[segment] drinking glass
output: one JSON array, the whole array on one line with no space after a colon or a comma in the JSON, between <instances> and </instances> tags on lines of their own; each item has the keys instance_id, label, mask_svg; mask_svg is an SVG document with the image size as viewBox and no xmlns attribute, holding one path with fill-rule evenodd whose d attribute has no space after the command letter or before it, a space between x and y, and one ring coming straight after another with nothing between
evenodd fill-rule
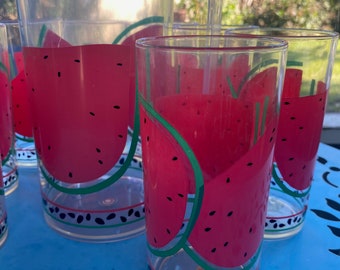
<instances>
[{"instance_id":1,"label":"drinking glass","mask_svg":"<svg viewBox=\"0 0 340 270\"><path fill-rule=\"evenodd\" d=\"M199 36L188 35L146 38L137 40L136 51L144 181L146 224L146 233L148 249L148 263L151 269L257 269L259 265L261 243L265 222L267 202L279 111L279 94L282 86L287 43L279 39L217 36L213 35Z\"/></svg>"},{"instance_id":2,"label":"drinking glass","mask_svg":"<svg viewBox=\"0 0 340 270\"><path fill-rule=\"evenodd\" d=\"M98 0L94 1L72 0L67 1L41 0L18 0L18 7L26 76L32 114L33 133L36 147L40 172L41 190L45 220L56 231L69 238L92 242L106 242L126 239L144 233L144 200L142 166L142 159L138 150L139 140L139 123L135 109L136 104L135 91L134 41L137 37L158 34L162 34L162 21L160 2L151 1L110 1Z\"/></svg>"},{"instance_id":3,"label":"drinking glass","mask_svg":"<svg viewBox=\"0 0 340 270\"><path fill-rule=\"evenodd\" d=\"M338 37L338 33L324 30L269 28L259 28L257 29L238 29L227 31L231 34L240 34L275 37L285 39L289 44L284 84L281 103L280 116L278 128L278 137L275 149L273 169L265 232L265 239L282 239L295 235L302 229L308 206L308 202L313 181L313 175L322 129L323 121L334 61Z\"/></svg>"}]
</instances>

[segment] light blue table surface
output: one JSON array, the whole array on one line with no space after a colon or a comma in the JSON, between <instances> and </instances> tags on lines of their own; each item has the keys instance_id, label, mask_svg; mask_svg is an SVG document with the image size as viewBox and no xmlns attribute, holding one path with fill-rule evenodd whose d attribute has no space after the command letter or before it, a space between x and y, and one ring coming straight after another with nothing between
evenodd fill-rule
<instances>
[{"instance_id":1,"label":"light blue table surface","mask_svg":"<svg viewBox=\"0 0 340 270\"><path fill-rule=\"evenodd\" d=\"M78 242L64 238L48 227L43 218L37 170L20 168L19 188L6 198L8 217L9 232L8 239L0 250L0 270L30 269L35 270L93 269L104 270L146 270L146 248L144 235L128 240L114 243L94 244ZM316 165L315 178L312 189L308 212L303 230L297 235L287 240L273 241L264 241L261 262L261 269L268 270L323 269L340 269L340 150L331 147L320 143L318 161ZM317 215L315 210L323 211Z\"/></svg>"}]
</instances>

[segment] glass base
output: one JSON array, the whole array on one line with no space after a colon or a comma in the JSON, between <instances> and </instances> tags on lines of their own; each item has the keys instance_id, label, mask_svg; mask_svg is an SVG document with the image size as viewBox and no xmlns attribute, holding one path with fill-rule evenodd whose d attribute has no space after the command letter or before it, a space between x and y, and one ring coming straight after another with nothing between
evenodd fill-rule
<instances>
[{"instance_id":1,"label":"glass base","mask_svg":"<svg viewBox=\"0 0 340 270\"><path fill-rule=\"evenodd\" d=\"M302 229L307 207L303 205L300 201L285 194L279 191L275 191L271 190L271 195L269 196L267 208L267 214L265 226L264 239L268 240L283 239L291 237L296 234Z\"/></svg>"},{"instance_id":2,"label":"glass base","mask_svg":"<svg viewBox=\"0 0 340 270\"><path fill-rule=\"evenodd\" d=\"M113 242L131 238L144 233L145 227L144 190L143 185L141 160L134 159L131 166L121 178L113 184L97 192L86 194L70 194L59 191L42 179L42 195L45 219L48 225L63 236L75 240L89 242ZM78 186L75 184L68 187L73 188Z\"/></svg>"},{"instance_id":3,"label":"glass base","mask_svg":"<svg viewBox=\"0 0 340 270\"><path fill-rule=\"evenodd\" d=\"M6 219L4 220L2 220L4 221L0 223L0 248L3 245L7 238L8 234L8 230L7 223Z\"/></svg>"},{"instance_id":4,"label":"glass base","mask_svg":"<svg viewBox=\"0 0 340 270\"><path fill-rule=\"evenodd\" d=\"M15 158L12 154L7 161L2 167L2 176L4 184L4 188L5 194L6 196L10 194L17 189L18 185L18 172L17 163Z\"/></svg>"},{"instance_id":5,"label":"glass base","mask_svg":"<svg viewBox=\"0 0 340 270\"><path fill-rule=\"evenodd\" d=\"M25 141L18 138L17 139L15 144L17 165L21 167L36 167L37 165L37 156L35 148L34 142Z\"/></svg>"},{"instance_id":6,"label":"glass base","mask_svg":"<svg viewBox=\"0 0 340 270\"><path fill-rule=\"evenodd\" d=\"M204 268L200 266L183 250L181 250L172 256L163 258L155 256L148 251L148 268L152 270L204 270L246 270L255 270L259 269L260 264L260 260L261 246L259 248L253 257L247 262L243 265L236 267L229 268L223 267L211 266L208 268Z\"/></svg>"}]
</instances>

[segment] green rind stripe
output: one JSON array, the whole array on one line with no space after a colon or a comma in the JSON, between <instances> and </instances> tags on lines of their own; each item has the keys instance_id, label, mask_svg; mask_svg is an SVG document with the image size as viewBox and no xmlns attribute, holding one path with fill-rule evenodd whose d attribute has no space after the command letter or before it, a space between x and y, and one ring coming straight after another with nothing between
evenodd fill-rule
<instances>
[{"instance_id":1,"label":"green rind stripe","mask_svg":"<svg viewBox=\"0 0 340 270\"><path fill-rule=\"evenodd\" d=\"M291 60L289 60L288 62L287 60L286 67L297 66L303 66L303 62Z\"/></svg>"},{"instance_id":2,"label":"green rind stripe","mask_svg":"<svg viewBox=\"0 0 340 270\"><path fill-rule=\"evenodd\" d=\"M139 96L139 99L142 105L148 113L162 125L172 136L177 142L186 154L193 169L195 180L196 187L195 188L195 196L192 209L187 226L182 236L178 242L172 247L166 250L162 250L156 249L148 245L149 250L155 255L159 257L165 257L173 255L181 249L184 248L188 238L198 218L201 207L204 190L204 181L201 169L197 159L195 155L190 147L184 139L178 132L175 128L157 113L147 102L142 96Z\"/></svg>"},{"instance_id":3,"label":"green rind stripe","mask_svg":"<svg viewBox=\"0 0 340 270\"><path fill-rule=\"evenodd\" d=\"M276 169L278 169L276 164L274 164L273 167L272 172L272 176L276 184L280 187L283 192L293 197L300 198L302 198L308 195L309 191L310 193L311 185L305 192L299 193L298 191L294 191L290 189L283 184L283 182L278 175L276 171Z\"/></svg>"},{"instance_id":4,"label":"green rind stripe","mask_svg":"<svg viewBox=\"0 0 340 270\"><path fill-rule=\"evenodd\" d=\"M0 63L0 71L3 71L8 74L8 70L6 66L1 62Z\"/></svg>"},{"instance_id":5,"label":"green rind stripe","mask_svg":"<svg viewBox=\"0 0 340 270\"><path fill-rule=\"evenodd\" d=\"M38 47L42 47L43 43L47 30L47 26L44 24L41 29L39 34L38 43Z\"/></svg>"},{"instance_id":6,"label":"green rind stripe","mask_svg":"<svg viewBox=\"0 0 340 270\"><path fill-rule=\"evenodd\" d=\"M205 270L212 270L216 269L216 266L213 266L209 264L195 252L194 253L193 248L190 248L187 244L183 249L197 264ZM262 245L260 245L258 249L254 255L249 261L248 263L244 265L239 265L240 269L247 270L251 270L256 262L257 262L261 253L262 247Z\"/></svg>"},{"instance_id":7,"label":"green rind stripe","mask_svg":"<svg viewBox=\"0 0 340 270\"><path fill-rule=\"evenodd\" d=\"M267 59L262 62L249 71L245 77L242 80L238 88L237 95L238 97L244 85L248 80L251 76L253 76L256 72L262 68L270 65L276 63L278 63L278 60L276 59Z\"/></svg>"},{"instance_id":8,"label":"green rind stripe","mask_svg":"<svg viewBox=\"0 0 340 270\"><path fill-rule=\"evenodd\" d=\"M164 21L164 17L160 16L151 16L153 17L148 17L139 21L135 23L130 25L126 28L116 37L112 43L113 44L118 44L123 38L123 37L127 36L130 31L140 26L149 24L154 23L163 23Z\"/></svg>"},{"instance_id":9,"label":"green rind stripe","mask_svg":"<svg viewBox=\"0 0 340 270\"><path fill-rule=\"evenodd\" d=\"M26 142L34 142L34 139L29 137L23 136L19 134L15 134L17 135L15 137L20 140Z\"/></svg>"}]
</instances>

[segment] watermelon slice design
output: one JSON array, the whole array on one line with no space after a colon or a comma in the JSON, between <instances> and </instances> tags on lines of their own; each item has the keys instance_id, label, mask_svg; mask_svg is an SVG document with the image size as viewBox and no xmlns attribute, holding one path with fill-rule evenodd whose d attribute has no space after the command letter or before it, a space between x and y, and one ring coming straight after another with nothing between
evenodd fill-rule
<instances>
[{"instance_id":1,"label":"watermelon slice design","mask_svg":"<svg viewBox=\"0 0 340 270\"><path fill-rule=\"evenodd\" d=\"M16 65L19 72L16 77L12 81L12 93L13 111L13 115L15 132L24 137L33 138L33 130L31 116L29 106L29 100L24 69L23 64L23 57L22 52L16 52L14 56Z\"/></svg>"},{"instance_id":2,"label":"watermelon slice design","mask_svg":"<svg viewBox=\"0 0 340 270\"><path fill-rule=\"evenodd\" d=\"M13 125L12 116L11 99L11 95L9 82L8 78L7 71L0 69L0 128L0 136L1 140L0 142L1 158L3 166L7 161L11 153L11 149L13 144L13 128L12 130Z\"/></svg>"},{"instance_id":3,"label":"watermelon slice design","mask_svg":"<svg viewBox=\"0 0 340 270\"><path fill-rule=\"evenodd\" d=\"M279 120L278 135L275 152L275 159L279 172L284 180L292 187L297 190L302 191L309 187L313 178L314 167L321 134L323 120L327 98L327 90L325 84L321 82L311 84L316 86L315 94L307 96L300 97L300 90L302 78L302 71L297 69L287 69L282 99L281 111Z\"/></svg>"},{"instance_id":4,"label":"watermelon slice design","mask_svg":"<svg viewBox=\"0 0 340 270\"><path fill-rule=\"evenodd\" d=\"M267 195L269 187L277 120L277 95L275 100L268 99L266 95L275 90L277 70L270 68L257 74L251 79L253 83L246 83L238 93L240 98L235 100L230 93L227 80L221 79L221 89L228 89L224 96L214 88L211 92L216 94L193 94L195 88L200 86L199 80L194 80L189 90L186 83L180 84L185 94L176 94L154 99L154 109L147 106L141 96L141 128L143 151L147 237L150 249L156 256L168 256L182 248L201 266L209 265L225 267L233 267L245 264L255 255L262 239L266 212ZM197 159L204 181L204 193L194 181L194 170L186 154L192 152ZM162 118L173 127L187 143L191 150L183 150L172 133L159 122ZM257 91L249 100L244 100L243 91ZM241 227L239 222L234 220L243 220ZM158 118L152 111L159 113ZM183 69L179 72L189 72ZM196 70L196 75L201 71Z\"/></svg>"},{"instance_id":5,"label":"watermelon slice design","mask_svg":"<svg viewBox=\"0 0 340 270\"><path fill-rule=\"evenodd\" d=\"M26 70L28 81L28 87L32 101L32 115L34 135L37 152L48 172L58 180L69 183L84 183L100 177L110 170L118 161L125 146L127 136L129 103L128 96L120 93L119 89L129 89L129 79L127 75L130 69L129 48L124 46L112 45L88 45L57 48L31 48L27 47L23 49L26 62ZM78 78L83 78L82 82Z\"/></svg>"}]
</instances>

